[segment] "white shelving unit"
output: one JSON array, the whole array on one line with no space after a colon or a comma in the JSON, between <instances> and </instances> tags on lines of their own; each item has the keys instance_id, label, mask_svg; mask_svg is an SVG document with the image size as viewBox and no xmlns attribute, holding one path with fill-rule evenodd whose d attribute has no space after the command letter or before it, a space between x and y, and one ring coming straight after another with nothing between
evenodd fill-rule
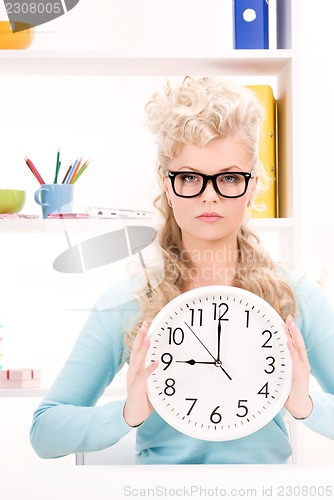
<instances>
[{"instance_id":1,"label":"white shelving unit","mask_svg":"<svg viewBox=\"0 0 334 500\"><path fill-rule=\"evenodd\" d=\"M236 50L210 47L204 58L204 49L198 57L194 51L180 47L177 51L173 46L169 51L151 48L144 50L109 50L105 48L101 50L40 50L0 51L0 75L34 77L70 76L119 78L144 77L172 77L189 75L216 75L229 78L249 79L262 81L267 78L275 81L278 106L278 128L279 220L254 221L254 227L260 231L278 231L289 245L289 258L292 265L300 256L299 240L299 203L300 197L297 179L299 174L298 131L298 108L297 35L294 28L298 26L297 19L298 1L285 0L279 2L278 13L278 50ZM21 232L45 231L47 226L30 221L9 222L0 221L0 231L9 232L17 230ZM79 221L70 228L75 231L75 227L91 229L102 226L101 221ZM54 231L57 226L48 225L47 230ZM291 260L291 247L295 252Z\"/></svg>"},{"instance_id":2,"label":"white shelving unit","mask_svg":"<svg viewBox=\"0 0 334 500\"><path fill-rule=\"evenodd\" d=\"M33 48L23 51L0 51L0 79L10 79L10 82L33 81L40 85L40 81L52 84L64 99L67 93L66 85L70 80L80 77L94 93L94 85L106 78L109 83L121 79L128 83L139 77L147 78L216 75L222 77L239 79L246 83L263 83L267 79L274 81L278 106L278 131L279 219L254 219L250 224L262 235L273 235L282 261L293 266L300 256L300 198L298 178L299 174L299 124L297 44L298 0L280 0L279 21L281 28L278 32L278 50L236 50L221 48L202 50L198 56L197 50L184 49L182 45L174 44L170 51L157 49L141 50L117 50L113 49L93 50L37 50ZM48 239L66 230L72 233L88 233L105 232L115 227L113 221L101 220L53 221L21 220L0 220L0 241L5 243L14 238L16 243L22 234L21 249L29 238ZM0 390L0 399L42 397L46 389L30 390ZM111 96L107 85L97 92L106 92L107 112L111 116L114 104L127 99L129 90L124 90L124 95ZM24 281L27 288L26 301L31 300L31 308L36 307L35 300L29 288L31 282L35 283L35 277L38 263L32 263L29 256L29 264L32 277ZM27 130L21 121L13 131L17 145L24 139ZM10 110L20 118L22 114L22 107L13 94ZM42 99L34 104L39 110L47 106L46 100ZM104 115L105 111L102 105L93 120ZM61 344L66 333L60 332L57 342ZM56 87L63 77L66 82L63 86ZM41 276L40 280L45 287L47 278ZM80 80L74 80L80 93ZM19 251L16 247L13 251L13 260ZM91 127L93 135L95 123L92 119ZM29 128L29 115L24 117ZM64 121L68 118L64 107ZM50 263L55 256L50 252ZM139 223L150 224L149 219ZM105 183L110 183L111 173ZM92 188L98 188L92 180ZM34 334L32 324L29 333ZM61 278L55 277L58 285ZM209 15L216 16L214 10ZM93 96L87 95L87 101ZM17 267L13 264L14 273ZM131 129L131 134L137 133ZM21 280L21 275L15 278ZM106 169L111 172L107 164Z\"/></svg>"},{"instance_id":3,"label":"white shelving unit","mask_svg":"<svg viewBox=\"0 0 334 500\"><path fill-rule=\"evenodd\" d=\"M159 56L148 53L144 53L113 51L92 51L88 52L74 51L2 51L0 73L4 75L22 74L33 75L37 74L48 75L98 75L121 76L164 76L173 75L184 76L188 74L203 74L215 72L225 76L247 75L252 76L277 76L291 60L293 52L288 49L275 50L265 50L230 50L222 51L218 54L205 57L198 57L194 54L188 53L181 55L180 52Z\"/></svg>"},{"instance_id":4,"label":"white shelving unit","mask_svg":"<svg viewBox=\"0 0 334 500\"><path fill-rule=\"evenodd\" d=\"M188 45L171 45L170 49L152 44L141 46L127 50L115 48L115 44L102 44L103 49L83 50L58 50L56 46L43 50L32 49L21 51L0 51L0 77L15 79L36 79L36 84L42 78L46 85L55 78L65 78L67 83L71 78L80 77L93 85L105 78L110 82L121 79L128 82L139 77L182 77L186 75L217 75L221 77L236 78L248 82L263 82L267 79L274 83L278 105L278 165L279 219L252 219L251 226L265 238L272 236L278 249L277 255L282 262L293 267L300 257L300 233L299 152L299 124L297 44L298 10L298 0L280 0L277 12L278 21L277 38L277 50L234 50L211 42L208 49L194 50ZM114 221L90 219L90 220L65 221L21 220L0 220L0 239L8 241L9 236L30 235L39 239L66 231L70 233L97 233L114 229L118 224ZM214 0L213 5L220 14L221 5L230 13L226 7L232 3L226 0L221 4ZM18 124L16 142L24 137L25 127ZM103 0L98 0L102 12L109 13L110 6ZM20 109L16 109L15 95L10 108L14 114L20 115ZM135 224L155 224L150 220L135 220ZM66 84L58 90L61 95L66 96L67 89ZM82 9L89 13L90 5L82 3ZM35 105L40 109L47 104L42 100ZM201 11L201 4L195 2L194 8ZM150 0L145 0L145 8L151 5ZM117 221L120 228L124 221ZM104 109L96 113L102 116ZM45 37L56 35L45 33ZM107 92L106 87L98 91ZM125 11L120 10L119 14L124 15ZM147 23L145 10L143 17ZM123 96L115 96L118 101ZM133 223L127 219L126 224Z\"/></svg>"}]
</instances>

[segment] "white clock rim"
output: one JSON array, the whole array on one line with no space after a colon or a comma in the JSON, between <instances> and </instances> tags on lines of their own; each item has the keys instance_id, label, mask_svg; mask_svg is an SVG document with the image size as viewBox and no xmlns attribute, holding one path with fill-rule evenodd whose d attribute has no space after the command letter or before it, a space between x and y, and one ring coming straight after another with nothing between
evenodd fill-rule
<instances>
[{"instance_id":1,"label":"white clock rim","mask_svg":"<svg viewBox=\"0 0 334 500\"><path fill-rule=\"evenodd\" d=\"M288 348L286 347L288 358L286 369L286 385L280 394L274 405L270 409L270 415L266 418L262 419L258 425L253 426L249 432L242 432L246 428L241 428L233 434L217 436L201 434L195 432L191 432L191 428L185 428L179 425L177 421L171 418L169 412L162 411L166 409L161 405L161 400L156 398L155 393L151 390L149 385L151 382L153 374L149 377L147 387L147 395L154 409L166 423L170 425L176 430L186 435L196 439L214 442L219 442L230 441L246 437L254 433L268 425L282 410L291 390L292 378L292 363ZM256 302L264 308L268 310L272 316L274 316L286 333L288 340L288 335L287 328L283 319L273 307L265 300L252 292L238 287L223 285L207 285L190 290L183 293L173 299L160 310L153 320L149 327L148 336L150 339L154 334L154 330L161 322L165 318L169 308L174 309L189 299L193 300L204 295L217 294L232 294L242 296ZM149 351L146 357L145 366L151 365L151 356Z\"/></svg>"}]
</instances>

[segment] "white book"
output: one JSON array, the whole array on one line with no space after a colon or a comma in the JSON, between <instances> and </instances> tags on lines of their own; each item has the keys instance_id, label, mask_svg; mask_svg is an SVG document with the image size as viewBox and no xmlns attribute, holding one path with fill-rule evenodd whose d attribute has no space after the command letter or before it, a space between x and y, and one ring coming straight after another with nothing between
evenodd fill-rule
<instances>
[{"instance_id":1,"label":"white book","mask_svg":"<svg viewBox=\"0 0 334 500\"><path fill-rule=\"evenodd\" d=\"M272 50L276 50L277 48L277 6L276 4L277 0L267 0L268 2L268 21L269 43L269 49Z\"/></svg>"}]
</instances>

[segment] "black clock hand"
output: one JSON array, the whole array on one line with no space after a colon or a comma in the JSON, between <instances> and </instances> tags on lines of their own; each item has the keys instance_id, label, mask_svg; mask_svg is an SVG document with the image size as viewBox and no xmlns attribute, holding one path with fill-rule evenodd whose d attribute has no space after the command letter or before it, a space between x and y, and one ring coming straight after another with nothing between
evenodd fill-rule
<instances>
[{"instance_id":1,"label":"black clock hand","mask_svg":"<svg viewBox=\"0 0 334 500\"><path fill-rule=\"evenodd\" d=\"M206 350L210 355L213 359L215 362L216 360L216 359L203 343L200 339L191 328L185 321L185 324L190 330L193 334Z\"/></svg>"},{"instance_id":2,"label":"black clock hand","mask_svg":"<svg viewBox=\"0 0 334 500\"><path fill-rule=\"evenodd\" d=\"M196 361L193 359L192 359L184 361L182 359L181 361L177 360L174 362L181 363L186 363L191 365L198 364L216 364L216 362L214 361Z\"/></svg>"},{"instance_id":3,"label":"black clock hand","mask_svg":"<svg viewBox=\"0 0 334 500\"><path fill-rule=\"evenodd\" d=\"M215 364L220 367L229 379L232 380L232 379L229 374L225 371L221 364L221 361L216 359L207 348L200 339L186 322L185 323L185 324L190 330L193 334L206 350L210 355L213 359Z\"/></svg>"},{"instance_id":4,"label":"black clock hand","mask_svg":"<svg viewBox=\"0 0 334 500\"><path fill-rule=\"evenodd\" d=\"M222 320L218 319L218 340L217 357L217 361L220 361L220 348L221 332L221 321Z\"/></svg>"}]
</instances>

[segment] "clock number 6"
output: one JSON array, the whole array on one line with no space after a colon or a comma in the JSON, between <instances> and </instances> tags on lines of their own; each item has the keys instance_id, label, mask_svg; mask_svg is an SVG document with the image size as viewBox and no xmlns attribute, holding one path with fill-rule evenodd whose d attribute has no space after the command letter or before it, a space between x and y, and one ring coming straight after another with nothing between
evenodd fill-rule
<instances>
[{"instance_id":1,"label":"clock number 6","mask_svg":"<svg viewBox=\"0 0 334 500\"><path fill-rule=\"evenodd\" d=\"M210 416L210 421L215 424L217 424L221 422L222 418L221 414L217 412L218 408L220 408L220 406L217 406L213 411Z\"/></svg>"}]
</instances>

